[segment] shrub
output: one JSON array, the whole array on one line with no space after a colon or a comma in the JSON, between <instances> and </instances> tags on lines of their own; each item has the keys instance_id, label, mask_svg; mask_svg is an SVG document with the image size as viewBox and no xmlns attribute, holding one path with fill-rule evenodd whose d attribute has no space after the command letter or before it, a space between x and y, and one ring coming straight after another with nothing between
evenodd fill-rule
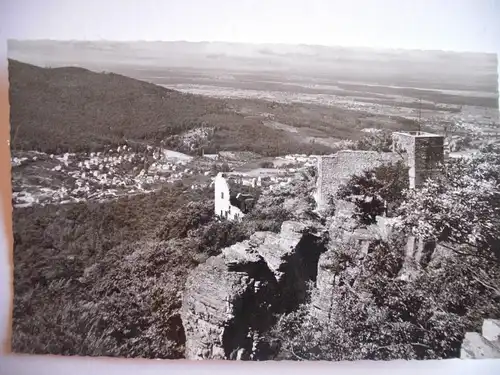
<instances>
[{"instance_id":1,"label":"shrub","mask_svg":"<svg viewBox=\"0 0 500 375\"><path fill-rule=\"evenodd\" d=\"M387 130L383 130L377 133L372 133L365 135L362 139L358 140L355 146L355 149L360 150L366 150L382 152L390 152L392 147L392 132Z\"/></svg>"},{"instance_id":2,"label":"shrub","mask_svg":"<svg viewBox=\"0 0 500 375\"><path fill-rule=\"evenodd\" d=\"M466 245L473 250L470 256L490 257L493 253L500 258L500 244L498 240L500 236L500 155L492 152L491 154L482 154L470 159L461 159L451 160L443 167L439 176L434 180L427 180L420 189L411 190L406 193L403 201L398 210L402 220L401 229L406 232L430 241L446 242L454 244L455 249L461 245Z\"/></svg>"},{"instance_id":3,"label":"shrub","mask_svg":"<svg viewBox=\"0 0 500 375\"><path fill-rule=\"evenodd\" d=\"M392 217L395 213L394 208L399 206L403 200L405 190L408 188L408 168L401 161L392 165L383 165L350 178L345 184L341 185L337 193L337 198L342 199L355 204L356 210L354 214L359 221L364 224L370 224L375 222L376 216L384 214Z\"/></svg>"}]
</instances>

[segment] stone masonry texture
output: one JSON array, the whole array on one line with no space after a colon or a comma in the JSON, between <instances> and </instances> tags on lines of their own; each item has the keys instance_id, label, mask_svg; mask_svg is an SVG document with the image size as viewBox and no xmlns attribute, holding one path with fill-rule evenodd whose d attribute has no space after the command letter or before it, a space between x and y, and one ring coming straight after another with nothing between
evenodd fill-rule
<instances>
[{"instance_id":1,"label":"stone masonry texture","mask_svg":"<svg viewBox=\"0 0 500 375\"><path fill-rule=\"evenodd\" d=\"M354 151L347 150L338 152L334 155L319 157L318 162L317 194L316 199L319 210L326 208L330 196L335 196L338 188L352 176L381 165L386 164L394 163L403 158L396 153L382 153L375 151Z\"/></svg>"},{"instance_id":2,"label":"stone masonry texture","mask_svg":"<svg viewBox=\"0 0 500 375\"><path fill-rule=\"evenodd\" d=\"M429 177L433 177L439 166L444 160L444 137L440 135L420 132L413 132L403 133L397 132L393 134L393 151L397 153L406 153L408 160L410 188L414 188L419 186Z\"/></svg>"}]
</instances>

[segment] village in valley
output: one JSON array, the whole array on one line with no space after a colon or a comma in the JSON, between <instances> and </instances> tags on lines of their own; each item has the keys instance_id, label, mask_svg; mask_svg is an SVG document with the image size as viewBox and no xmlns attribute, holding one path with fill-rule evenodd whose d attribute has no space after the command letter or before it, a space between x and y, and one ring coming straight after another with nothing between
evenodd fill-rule
<instances>
[{"instance_id":1,"label":"village in valley","mask_svg":"<svg viewBox=\"0 0 500 375\"><path fill-rule=\"evenodd\" d=\"M153 191L168 183L183 182L191 189L201 189L207 187L213 187L218 173L223 171L234 176L239 176L243 184L264 185L270 188L275 184L285 184L295 178L301 169L316 166L321 159L319 155L293 154L276 157L264 157L251 152L223 151L216 154L204 154L198 157L160 147L148 145L140 147L125 144L99 152L52 154L35 151L25 151L13 152L12 162L13 174L13 204L17 207L25 207L35 204L48 204L110 199L124 195L145 193ZM457 157L471 155L482 145L495 144L500 138L493 128L486 136L478 136L475 142L463 145L464 135L450 134L445 140L444 151L447 157ZM338 142L338 149L347 151L356 148L356 142L345 142ZM367 135L380 134L380 129L365 128Z\"/></svg>"}]
</instances>

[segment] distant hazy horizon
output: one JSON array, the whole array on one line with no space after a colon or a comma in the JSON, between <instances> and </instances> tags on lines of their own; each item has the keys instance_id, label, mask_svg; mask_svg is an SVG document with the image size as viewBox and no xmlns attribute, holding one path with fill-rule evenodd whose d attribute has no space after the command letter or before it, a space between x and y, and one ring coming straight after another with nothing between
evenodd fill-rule
<instances>
[{"instance_id":1,"label":"distant hazy horizon","mask_svg":"<svg viewBox=\"0 0 500 375\"><path fill-rule=\"evenodd\" d=\"M284 50L292 64L302 63L309 52L300 51L301 57L296 63L287 49L346 49L364 52L409 53L413 56L420 52L442 54L456 53L461 59L466 56L490 59L495 53L496 79L500 76L498 61L500 33L500 0L421 0L417 2L394 0L353 0L349 1L331 0L210 0L159 1L151 0L64 1L60 0L47 0L43 2L32 0L2 1L0 12L2 16L2 35L11 40L102 42L149 42L158 41L174 43L188 42L214 51L207 52L211 57L200 60L210 66L227 58L221 45L230 46L236 50L251 45L258 49L270 49ZM231 54L231 62L221 66L233 66L239 62L239 56L249 56L244 50ZM474 64L454 64L451 70L465 69L474 75ZM419 67L420 60L416 59L410 66L414 69L432 73L432 69ZM289 65L274 52L271 67L276 64ZM170 64L182 65L183 58L175 58L172 53ZM137 60L148 60L140 52L131 57ZM259 64L266 59L260 53ZM349 64L344 64L343 69L350 69ZM55 55L46 58L57 60ZM154 59L166 60L161 56ZM448 70L439 68L446 74Z\"/></svg>"},{"instance_id":2,"label":"distant hazy horizon","mask_svg":"<svg viewBox=\"0 0 500 375\"><path fill-rule=\"evenodd\" d=\"M23 39L142 41L176 41L199 42L227 41L233 43L307 44L313 45L420 50L442 50L464 52L500 53L499 37L500 33L500 0L421 0L417 2L394 0L353 0L349 1L333 0L209 0L160 1L156 0L108 0L104 2L95 0L81 1L53 0L18 0L1 2L0 13L4 18L1 25L6 38Z\"/></svg>"},{"instance_id":3,"label":"distant hazy horizon","mask_svg":"<svg viewBox=\"0 0 500 375\"><path fill-rule=\"evenodd\" d=\"M8 38L7 42L29 42L84 43L109 43L118 44L141 43L168 43L175 44L179 43L196 44L210 44L215 45L219 44L230 45L242 45L278 47L313 47L367 51L395 52L399 51L408 52L438 52L477 55L489 55L500 56L500 53L492 51L469 51L463 50L418 48L396 47L379 47L364 45L321 44L311 43L275 42L236 42L228 40L199 40L195 41L178 39L179 40L145 40L141 39L135 40L91 39L76 39L54 38Z\"/></svg>"},{"instance_id":4,"label":"distant hazy horizon","mask_svg":"<svg viewBox=\"0 0 500 375\"><path fill-rule=\"evenodd\" d=\"M395 49L347 47L334 47L314 45L298 45L272 43L184 42L151 42L139 41L135 42L99 41L52 41L46 40L30 41L8 40L8 57L41 66L59 66L70 65L110 71L123 67L138 69L142 67L154 70L160 68L189 68L237 71L272 71L284 74L319 75L327 74L332 78L342 79L349 75L351 79L369 79L379 77L397 77L403 75L419 82L423 76L428 81L434 78L438 83L444 76L446 81L468 81L468 85L474 82L491 87L495 86L494 91L498 91L496 73L499 61L495 54Z\"/></svg>"}]
</instances>

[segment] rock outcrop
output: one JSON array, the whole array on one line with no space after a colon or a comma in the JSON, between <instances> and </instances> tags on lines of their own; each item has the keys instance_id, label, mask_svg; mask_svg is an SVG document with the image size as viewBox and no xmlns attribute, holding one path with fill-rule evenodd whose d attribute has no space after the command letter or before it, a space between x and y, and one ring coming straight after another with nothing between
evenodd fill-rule
<instances>
[{"instance_id":1,"label":"rock outcrop","mask_svg":"<svg viewBox=\"0 0 500 375\"><path fill-rule=\"evenodd\" d=\"M316 284L316 287L312 295L310 308L312 315L322 322L329 322L331 315L334 310L333 305L333 298L336 291L336 286L338 282L338 275L334 269L334 256L332 250L321 254L318 266L318 272Z\"/></svg>"},{"instance_id":2,"label":"rock outcrop","mask_svg":"<svg viewBox=\"0 0 500 375\"><path fill-rule=\"evenodd\" d=\"M223 249L221 254L210 259L196 268L188 277L183 295L181 314L186 336L185 355L187 359L243 359L264 360L270 355L270 348L260 340L263 333L267 331L275 322L275 315L291 311L305 300L308 281L315 281L318 267L319 256L324 250L324 238L307 224L296 222L284 222L279 234L268 232L257 232L248 240Z\"/></svg>"},{"instance_id":3,"label":"rock outcrop","mask_svg":"<svg viewBox=\"0 0 500 375\"><path fill-rule=\"evenodd\" d=\"M339 291L339 285L344 284L340 280L340 275L346 275L355 276L363 269L363 260L379 242L391 242L394 228L397 223L397 219L382 217L378 216L375 224L360 228L355 221L348 217L337 215L331 219L328 225L331 241L326 252L322 253L319 259L316 286L311 296L311 302L310 306L312 315L321 321L328 322L335 311L334 297ZM404 258L399 271L401 279L408 280L426 267L436 250L436 245L421 242L410 236L400 250ZM340 261L339 255L345 251L347 257L345 261ZM347 261L348 258L353 258L354 262Z\"/></svg>"},{"instance_id":4,"label":"rock outcrop","mask_svg":"<svg viewBox=\"0 0 500 375\"><path fill-rule=\"evenodd\" d=\"M375 243L375 239L365 238L365 233L361 231L361 234L353 233L351 237L347 237L349 242L333 241L328 245L328 250L321 254L318 263L318 270L316 282L316 286L311 294L310 313L319 320L326 323L330 321L332 315L336 310L335 295L339 292L339 288L345 282L341 281L341 276L349 275L354 278L361 270L362 261ZM350 259L356 259L360 264L352 264ZM347 247L349 250L348 254L341 255Z\"/></svg>"},{"instance_id":5,"label":"rock outcrop","mask_svg":"<svg viewBox=\"0 0 500 375\"><path fill-rule=\"evenodd\" d=\"M461 359L487 359L500 358L500 320L487 319L483 321L482 334L475 332L470 332L466 333L461 349L460 355Z\"/></svg>"}]
</instances>

